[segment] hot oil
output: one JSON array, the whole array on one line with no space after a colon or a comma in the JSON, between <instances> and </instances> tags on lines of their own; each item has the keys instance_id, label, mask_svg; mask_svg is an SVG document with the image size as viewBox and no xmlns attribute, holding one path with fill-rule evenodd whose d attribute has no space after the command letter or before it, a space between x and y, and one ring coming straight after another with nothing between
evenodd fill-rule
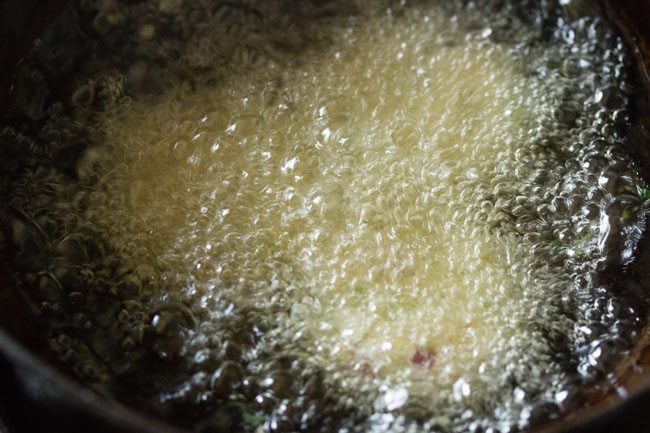
<instances>
[{"instance_id":1,"label":"hot oil","mask_svg":"<svg viewBox=\"0 0 650 433\"><path fill-rule=\"evenodd\" d=\"M138 93L98 115L102 143L87 150L75 165L79 182L52 192L66 230L57 247L66 253L89 232L102 239L103 250L74 260L89 291L68 293L71 305L92 297L100 300L83 313L76 331L54 333L51 345L89 381L102 383L124 400L123 386L164 416L197 416L204 431L221 431L226 418L248 430L282 431L324 429L355 431L513 431L548 420L576 407L584 398L584 385L606 377L634 340L641 318L636 300L613 276L633 261L644 226L647 189L626 149L630 86L623 43L597 18L570 20L561 10L546 6L436 5L360 2L351 6L332 3L304 36L312 43L298 42L296 27L282 18L288 12L269 3L250 4L237 13L219 7L210 18L229 25L201 25L169 69L178 71L166 93L155 98ZM57 292L50 285L78 287L69 268L54 260L49 271L30 276L39 290ZM20 187L48 191L62 182L60 174L35 172ZM95 327L120 340L119 354L99 345L101 335L83 336ZM139 38L147 54L170 48L169 41L157 47L149 27ZM164 2L176 17L186 12L182 2ZM54 295L43 309L68 311ZM235 38L237 24L252 29ZM196 74L195 87L187 83L188 74ZM16 225L17 240L27 229Z\"/></svg>"},{"instance_id":2,"label":"hot oil","mask_svg":"<svg viewBox=\"0 0 650 433\"><path fill-rule=\"evenodd\" d=\"M506 423L525 425L530 415L528 393L561 401L566 385L564 360L557 356L555 334L572 337L581 320L568 317L561 304L569 292L593 292L589 279L606 258L607 219L602 210L592 221L589 211L616 199L588 182L608 183L601 172L617 161L606 158L596 170L583 154L607 155L607 141L584 146L575 155L550 140L577 138L581 113L564 114L578 119L562 119L563 99L579 84L572 78L531 75L514 47L489 40L489 28L462 35L433 16L416 10L403 17L373 16L342 30L343 36L327 49L302 55L302 66L285 70L275 64L224 80L218 87L185 94L177 90L155 105L135 103L106 118L108 153L117 163L87 210L117 251L164 273L163 291L185 290L182 297L201 309L223 300L268 311L275 305L287 305L287 312L273 316L272 344L288 354L307 352L305 361L329 372L343 399L364 392L353 400L386 412L425 404L438 415L479 406L510 389L511 396L502 397ZM631 189L620 193L636 194L633 171L628 174ZM581 192L587 196L570 210L568 204ZM517 386L507 384L514 376Z\"/></svg>"},{"instance_id":3,"label":"hot oil","mask_svg":"<svg viewBox=\"0 0 650 433\"><path fill-rule=\"evenodd\" d=\"M520 66L502 48L483 39L452 47L422 46L422 34L441 31L429 20L379 20L362 25L328 51L311 54L304 67L276 76L273 71L260 71L187 96L175 92L156 105L132 104L114 119L109 116L107 138L111 158L118 161L87 211L115 245L139 264L146 263L181 280L194 281L187 298L226 298L239 305L290 302L293 309L288 321L327 349L344 366L367 361L373 369L395 373L409 367L417 351L434 353L438 365L423 375L458 379L472 358L479 365L499 339L517 332L519 325L512 321L520 307L510 301L521 297L521 273L509 271L520 255L516 236L495 234L492 226L499 213L488 208L491 177L511 173L515 148L524 145L539 103Z\"/></svg>"}]
</instances>

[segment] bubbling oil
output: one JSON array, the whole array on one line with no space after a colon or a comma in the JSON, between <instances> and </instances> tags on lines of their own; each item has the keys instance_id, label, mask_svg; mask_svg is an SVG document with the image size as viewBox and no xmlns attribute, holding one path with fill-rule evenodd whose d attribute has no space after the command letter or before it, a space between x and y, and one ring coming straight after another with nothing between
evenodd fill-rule
<instances>
[{"instance_id":1,"label":"bubbling oil","mask_svg":"<svg viewBox=\"0 0 650 433\"><path fill-rule=\"evenodd\" d=\"M26 280L47 298L41 308L57 318L75 310L73 331L52 331L51 346L86 381L173 419L179 412L200 418L195 427L207 432L241 429L245 431L517 431L555 417L580 405L583 385L607 376L634 339L641 317L632 298L605 274L633 262L644 227L647 189L626 149L630 87L623 44L599 18L570 19L566 11L553 4L515 5L360 1L296 6L314 20L308 31L290 20L282 2L246 2L240 9L230 4L199 12L182 2L160 2L159 13L191 17L197 31L184 30L185 45L161 38L152 22L140 23L139 40L143 52L160 59L169 47L183 48L169 59L168 86L158 97L136 93L98 113L98 143L86 149L74 168L78 183L67 182L55 169L27 171L11 201L37 220L34 226L13 222L13 242L28 251L30 233L47 232L54 246L43 249L66 258L28 267ZM36 201L25 203L33 190L52 198L47 215L57 215L63 230L51 230ZM111 83L132 82L144 65L137 63ZM143 397L125 397L113 380L137 390ZM56 294L68 287L69 308ZM88 232L103 243L87 248ZM119 348L109 348L102 340L119 340Z\"/></svg>"},{"instance_id":2,"label":"bubbling oil","mask_svg":"<svg viewBox=\"0 0 650 433\"><path fill-rule=\"evenodd\" d=\"M155 104L134 102L105 117L107 154L117 162L93 197L87 212L117 252L174 277L177 287L191 303L223 301L267 310L277 303L289 305L289 312L274 317L273 342L282 351L308 353L311 361L337 378L336 386L373 408L390 411L426 404L445 414L448 399L470 408L503 388L492 389L498 370L516 367L512 357L525 357L528 370L559 380L564 372L551 341L534 328L542 322L556 334L571 336L575 322L564 317L558 302L573 282L555 266L547 270L535 250L550 249L553 241L535 225L560 225L559 247L578 258L562 268L568 275L599 267L605 228L588 228L583 236L574 236L571 221L556 221L561 213L546 202L548 223L538 213L552 185L538 177L557 175L555 165L568 163L543 145L548 123L555 123L563 87L549 77L531 76L512 45L490 41L487 29L448 44L437 41L450 27L415 10L401 17L374 16L348 28L326 49L303 54L303 65L284 70L275 65L228 78L217 86L186 94L176 89ZM537 389L524 381L512 397L551 390ZM567 170L569 182L587 184L589 171L573 173ZM581 218L579 208L561 217ZM605 148L590 151L607 154Z\"/></svg>"},{"instance_id":3,"label":"bubbling oil","mask_svg":"<svg viewBox=\"0 0 650 433\"><path fill-rule=\"evenodd\" d=\"M282 89L268 84L273 77L262 71L187 96L174 92L154 106L134 103L119 113L119 119L107 118L107 153L120 163L109 173L105 190L94 196L88 211L117 248L129 240L124 251L137 263L145 263L194 281L193 296L227 296L237 304L272 302L273 296L287 297L295 306L289 321L301 324L296 332L308 334L332 352L333 359L349 366L366 359L374 369L395 372L410 366L416 350L436 352L438 366L428 373L458 379L471 361L480 363L495 345L495 339L511 335L520 325L514 324L522 277L509 272L518 255L516 238L492 234L486 220L494 215L481 209L491 177L509 172L516 147L524 145L539 102L516 62L501 47L484 41L426 50L418 40L436 28L425 20L394 23L368 23L299 69L285 72Z\"/></svg>"}]
</instances>

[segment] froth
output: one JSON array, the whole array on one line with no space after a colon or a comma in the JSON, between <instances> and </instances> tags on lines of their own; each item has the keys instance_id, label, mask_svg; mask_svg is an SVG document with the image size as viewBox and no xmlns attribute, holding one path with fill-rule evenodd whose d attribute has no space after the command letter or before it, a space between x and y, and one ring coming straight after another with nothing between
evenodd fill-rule
<instances>
[{"instance_id":1,"label":"froth","mask_svg":"<svg viewBox=\"0 0 650 433\"><path fill-rule=\"evenodd\" d=\"M160 379L153 398L159 406L226 407L233 402L263 418L254 422L271 432L324 425L354 431L477 431L481 429L517 430L571 408L580 385L604 374L633 337L638 315L600 276L604 269L632 262L643 227L644 186L623 147L628 105L623 47L600 20L584 18L570 24L558 11L535 9L515 11L480 5L384 5L373 1L344 6L357 13L337 15L334 3L309 33L318 43L289 43L297 31L293 25L271 31L286 11L255 2L243 9L220 7L205 20L227 16L230 26L200 25L173 67L180 71L169 91L157 98L139 97L101 113L102 144L87 150L75 167L85 199L60 207L66 218L74 214L103 239L111 256L86 265L99 275L108 268L123 301L117 321L128 335L122 345L153 352L159 359L181 363L180 383ZM149 30L143 44L148 50L161 49ZM62 339L53 344L66 354L75 343ZM188 73L196 73L196 90L184 80ZM183 9L182 2L165 2L165 8Z\"/></svg>"},{"instance_id":2,"label":"froth","mask_svg":"<svg viewBox=\"0 0 650 433\"><path fill-rule=\"evenodd\" d=\"M509 272L519 255L516 236L496 235L489 222L498 213L486 208L493 176L512 176L515 149L531 144L530 131L540 101L515 60L500 46L481 39L450 47L422 44L422 35L441 31L428 20L367 22L329 50L312 55L304 68L285 72L281 79L267 70L189 95L172 94L155 106L134 103L119 114L119 121L109 120L107 139L112 158L120 161L91 203L89 212L111 241L138 263L148 263L193 284L191 296L229 297L234 303L261 306L282 297L293 304L288 326L297 334L309 334L313 346L322 345L339 368L363 362L384 375L410 368L417 350L434 353L437 365L424 376L444 376L447 383L478 367L500 339L507 338L519 329L522 274ZM168 290L188 290L188 283ZM134 251L122 246L128 238Z\"/></svg>"}]
</instances>

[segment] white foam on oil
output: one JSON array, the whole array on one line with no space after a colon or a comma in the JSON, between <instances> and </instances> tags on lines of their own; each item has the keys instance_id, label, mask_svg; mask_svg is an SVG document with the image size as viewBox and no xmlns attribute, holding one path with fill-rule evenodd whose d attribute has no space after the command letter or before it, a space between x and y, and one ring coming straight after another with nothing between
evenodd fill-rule
<instances>
[{"instance_id":1,"label":"white foam on oil","mask_svg":"<svg viewBox=\"0 0 650 433\"><path fill-rule=\"evenodd\" d=\"M221 300L271 311L280 304L286 312L274 316L273 344L290 354L301 354L329 373L344 405L357 404L383 413L424 406L443 430L473 417L496 417L503 426L526 425L530 412L524 405L527 395L563 390L563 371L537 324L543 319L553 334L571 335L575 324L560 313L560 294L573 283L573 274L539 261L539 249L553 249L539 231L547 222L540 216L516 219L528 211L519 206L525 202L541 203L551 182L531 182L562 158L540 147L540 131L555 120L564 90L552 75L530 74L516 48L489 40L486 30L465 35L430 10L420 14L417 9L398 18L382 14L343 24L330 46L305 50L298 63L279 59L244 73L231 74L215 86L188 92L180 86L155 103L132 101L103 117L107 145L99 151L114 163L93 194L86 216L103 232L111 247L135 268L146 264L160 274L158 298L177 297L200 311ZM604 257L596 253L598 227L587 228L589 236L563 235L562 254L583 257L567 268L595 270ZM370 418L378 430L390 430L393 420ZM512 376L530 387L510 389ZM461 422L458 415L466 410L476 411ZM188 342L188 354L197 348Z\"/></svg>"},{"instance_id":2,"label":"white foam on oil","mask_svg":"<svg viewBox=\"0 0 650 433\"><path fill-rule=\"evenodd\" d=\"M496 236L480 218L486 185L495 175L509 173L516 147L525 146L539 100L506 48L484 41L472 41L460 46L430 48L420 42L422 36L438 30L424 19L380 28L381 23L368 24L346 37L332 50L313 54L302 69L285 72L283 89L268 88L273 71L262 71L189 95L172 94L154 106L133 103L109 123L108 142L115 160L120 161L111 174L108 193L96 204L97 218L114 242L129 242L135 249L134 259L195 279L198 289L250 286L273 280L278 290L295 289L296 314L311 337L333 349L339 362L350 365L366 360L376 369L394 371L409 367L417 351L434 354L436 366L426 373L455 379L489 355L497 340L516 332L521 275L510 275L517 253L517 240ZM314 299L318 309L302 303L306 296Z\"/></svg>"}]
</instances>

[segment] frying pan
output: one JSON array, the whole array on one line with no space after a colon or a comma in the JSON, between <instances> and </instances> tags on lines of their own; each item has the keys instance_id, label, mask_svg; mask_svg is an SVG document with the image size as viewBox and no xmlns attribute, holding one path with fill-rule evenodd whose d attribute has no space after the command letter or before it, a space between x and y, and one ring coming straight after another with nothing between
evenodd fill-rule
<instances>
[{"instance_id":1,"label":"frying pan","mask_svg":"<svg viewBox=\"0 0 650 433\"><path fill-rule=\"evenodd\" d=\"M145 415L133 409L101 397L56 367L57 361L44 349L46 345L38 323L9 277L5 264L0 262L0 431L19 433L84 433L88 432L137 433L182 433L179 429ZM643 337L624 364L638 368L622 368L617 389L606 388L595 390L594 395L598 396L585 407L537 430L541 433L570 432L650 432L650 350L649 337ZM61 8L61 2L49 0L0 0L0 115L7 106L16 70L37 37L44 33ZM597 10L617 26L637 59L636 74L645 89L636 93L637 105L646 109L650 103L648 71L650 64L650 2L645 0L571 1L568 6L575 9L588 8ZM650 180L650 132L646 128L650 119L638 119L631 134L640 158L642 174ZM643 259L636 265L642 274L650 275L650 259ZM650 250L650 240L644 239L641 250ZM67 65L62 65L62 74L66 73ZM75 41L73 36L68 42L74 46Z\"/></svg>"}]
</instances>

